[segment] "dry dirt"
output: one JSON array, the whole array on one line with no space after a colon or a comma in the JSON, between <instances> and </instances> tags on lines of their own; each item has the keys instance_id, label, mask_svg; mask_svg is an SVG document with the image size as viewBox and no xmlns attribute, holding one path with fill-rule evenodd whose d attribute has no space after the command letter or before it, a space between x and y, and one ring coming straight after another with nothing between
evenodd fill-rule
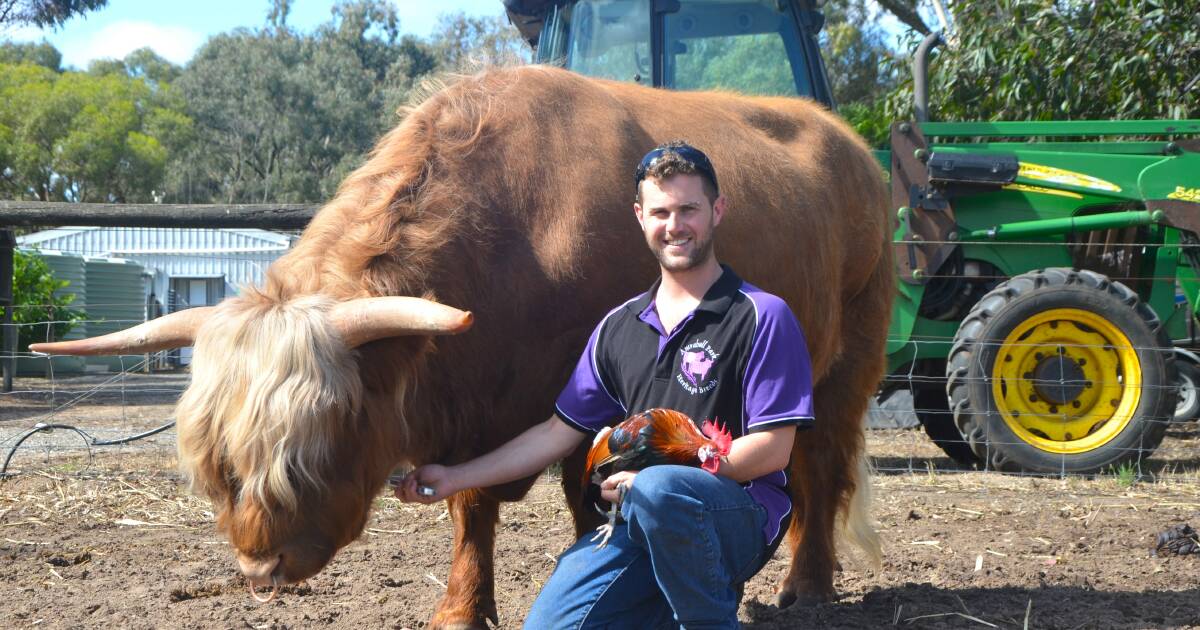
<instances>
[{"instance_id":1,"label":"dry dirt","mask_svg":"<svg viewBox=\"0 0 1200 630\"><path fill-rule=\"evenodd\" d=\"M740 617L747 628L1200 628L1200 556L1150 557L1155 534L1180 521L1200 525L1200 488L1197 484L1200 431L1193 424L1173 431L1138 480L1131 475L1052 479L957 471L918 431L872 431L869 448L877 467L875 512L885 544L885 565L878 571L849 559L837 579L839 602L780 610L773 605L773 590L788 566L786 548L748 585ZM76 435L60 431L33 437L12 461L19 474L0 483L0 627L418 628L424 626L446 586L452 526L442 506L413 507L382 496L365 533L318 575L267 604L253 603L235 569L231 551L213 525L207 502L187 494L174 468L172 431L129 446L96 448L89 459ZM501 627L514 629L552 569L555 555L570 543L571 526L556 483L547 475L523 502L505 506L497 542L497 590ZM170 399L181 383L167 379L131 379L121 396L108 392L50 415L51 410L91 387L94 381L63 382L53 404L36 391L36 381L17 384L27 394L0 397L0 457L34 421L72 423L104 437L141 431L170 417Z\"/></svg>"}]
</instances>

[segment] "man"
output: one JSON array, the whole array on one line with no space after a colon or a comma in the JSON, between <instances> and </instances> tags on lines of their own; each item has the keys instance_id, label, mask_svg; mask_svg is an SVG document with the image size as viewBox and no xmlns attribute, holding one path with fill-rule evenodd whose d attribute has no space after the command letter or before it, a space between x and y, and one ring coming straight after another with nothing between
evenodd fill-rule
<instances>
[{"instance_id":1,"label":"man","mask_svg":"<svg viewBox=\"0 0 1200 630\"><path fill-rule=\"evenodd\" d=\"M791 508L786 473L796 429L812 424L811 373L806 343L797 320L783 301L744 282L716 260L712 236L728 210L710 161L700 150L678 141L659 146L644 157L636 171L634 213L661 268L661 278L647 292L614 309L597 326L550 419L489 454L457 466L424 465L400 483L395 495L404 501L434 502L466 488L494 485L534 475L565 456L607 424L651 407L680 410L695 420L714 419L728 426L736 439L717 476L697 468L670 465L614 474L601 483L601 497L614 503L623 485L623 520L603 550L585 536L564 553L526 620L526 628L651 628L678 624L688 628L736 628L739 586L765 565L785 532ZM431 497L419 494L420 485L434 489Z\"/></svg>"}]
</instances>

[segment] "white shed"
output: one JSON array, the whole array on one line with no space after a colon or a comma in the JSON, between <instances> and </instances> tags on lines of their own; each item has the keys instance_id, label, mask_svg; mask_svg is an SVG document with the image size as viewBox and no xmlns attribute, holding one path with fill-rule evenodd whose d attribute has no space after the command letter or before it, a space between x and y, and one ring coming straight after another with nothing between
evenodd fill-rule
<instances>
[{"instance_id":1,"label":"white shed","mask_svg":"<svg viewBox=\"0 0 1200 630\"><path fill-rule=\"evenodd\" d=\"M287 252L298 237L293 235L255 229L131 228L120 227L61 227L17 237L18 245L23 248L49 250L88 257L117 258L135 262L145 268L146 278L143 305L159 304L162 312L171 312L191 307L215 304L228 295L236 294L241 286L263 284L266 268L275 260ZM191 349L185 349L181 358L187 364Z\"/></svg>"}]
</instances>

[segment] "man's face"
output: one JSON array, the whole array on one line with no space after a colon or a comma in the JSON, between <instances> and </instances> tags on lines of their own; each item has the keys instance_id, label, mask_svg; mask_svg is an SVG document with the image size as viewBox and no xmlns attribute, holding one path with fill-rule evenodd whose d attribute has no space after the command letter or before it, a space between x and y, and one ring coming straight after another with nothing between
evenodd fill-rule
<instances>
[{"instance_id":1,"label":"man's face","mask_svg":"<svg viewBox=\"0 0 1200 630\"><path fill-rule=\"evenodd\" d=\"M721 196L712 204L705 193L701 175L675 175L662 180L647 177L641 184L641 203L633 206L650 249L664 270L676 272L692 269L713 258L713 231L723 218L726 200Z\"/></svg>"}]
</instances>

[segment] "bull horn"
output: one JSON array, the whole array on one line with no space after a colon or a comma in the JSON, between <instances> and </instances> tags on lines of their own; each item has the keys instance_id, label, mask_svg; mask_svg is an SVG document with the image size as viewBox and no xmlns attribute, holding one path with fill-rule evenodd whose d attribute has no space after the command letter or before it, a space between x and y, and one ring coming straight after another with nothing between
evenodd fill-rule
<instances>
[{"instance_id":1,"label":"bull horn","mask_svg":"<svg viewBox=\"0 0 1200 630\"><path fill-rule=\"evenodd\" d=\"M211 314L215 307L195 307L169 314L127 329L98 337L79 340L30 344L30 350L35 353L73 355L100 355L139 354L192 345L198 328Z\"/></svg>"},{"instance_id":2,"label":"bull horn","mask_svg":"<svg viewBox=\"0 0 1200 630\"><path fill-rule=\"evenodd\" d=\"M330 317L334 327L338 330L347 346L353 348L375 340L389 337L411 335L451 335L463 333L473 325L473 317L471 313L425 299L410 297L391 296L362 298L340 303L331 310Z\"/></svg>"}]
</instances>

